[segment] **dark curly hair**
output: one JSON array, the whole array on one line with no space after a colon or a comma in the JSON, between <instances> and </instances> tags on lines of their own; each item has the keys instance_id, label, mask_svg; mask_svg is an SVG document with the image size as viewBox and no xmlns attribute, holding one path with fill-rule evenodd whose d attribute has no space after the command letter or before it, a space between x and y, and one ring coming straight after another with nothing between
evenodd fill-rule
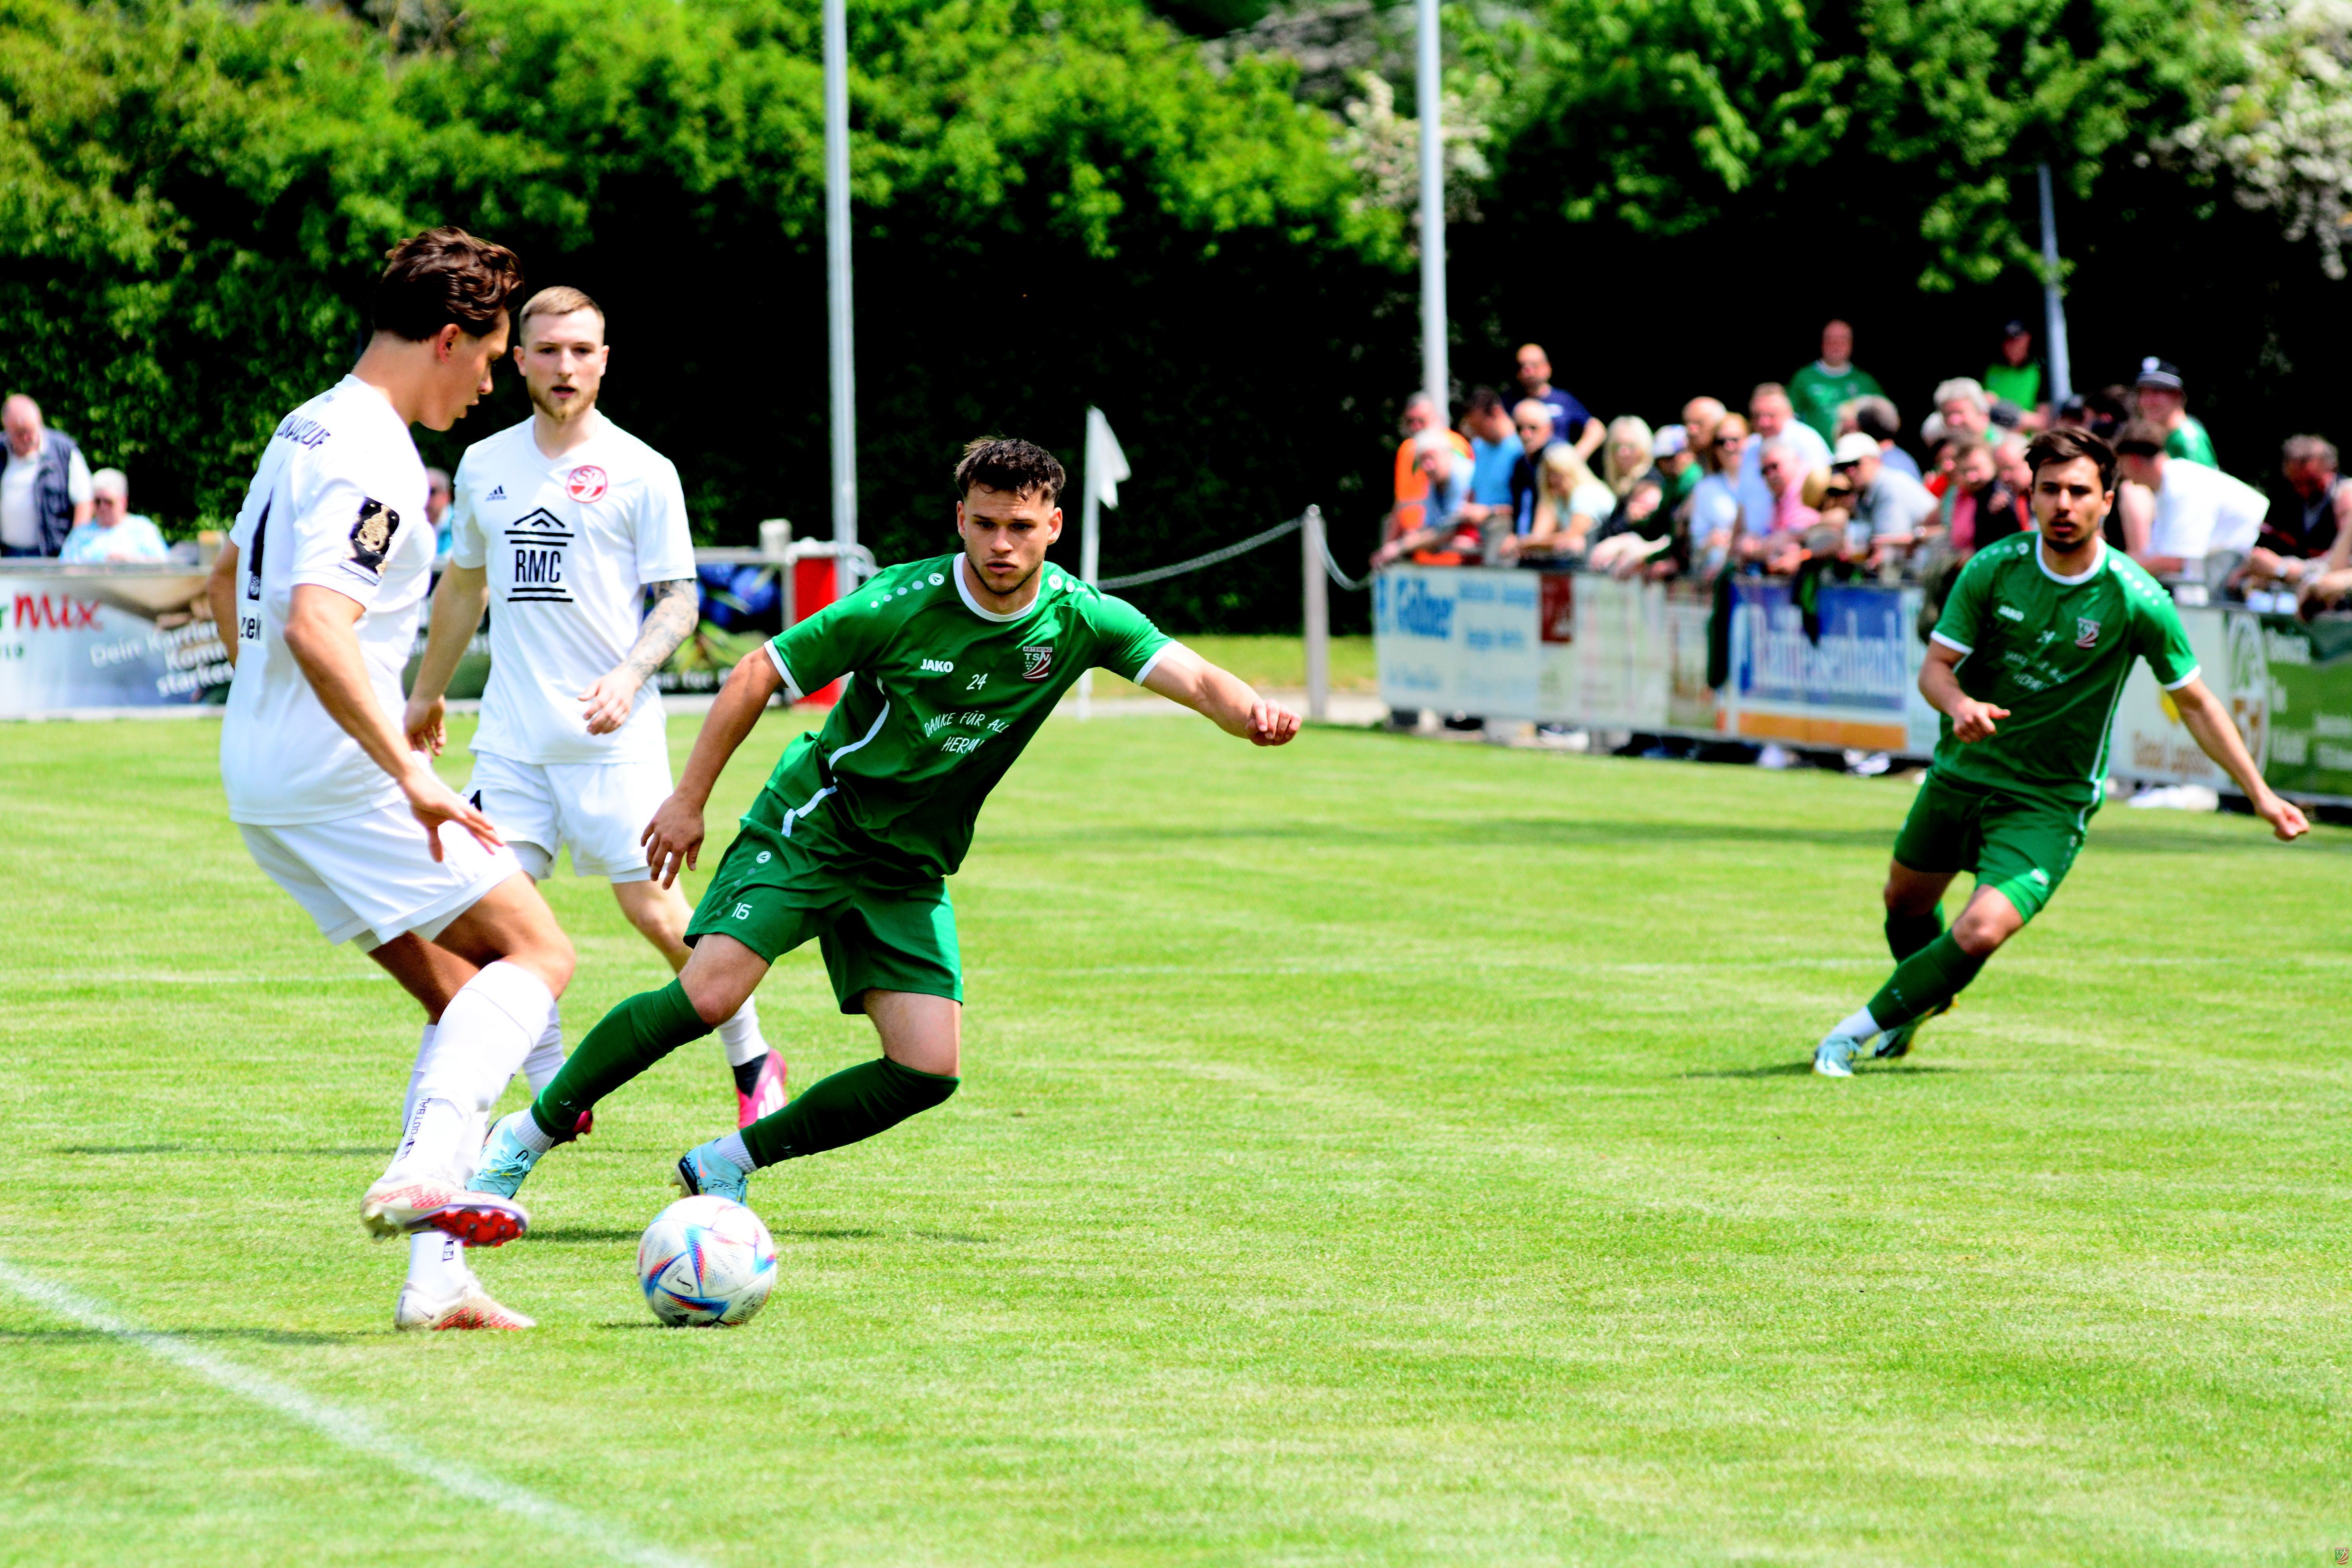
<instances>
[{"instance_id":1,"label":"dark curly hair","mask_svg":"<svg viewBox=\"0 0 2352 1568\"><path fill-rule=\"evenodd\" d=\"M371 320L373 329L417 342L430 338L452 321L471 337L487 337L504 318L509 303L521 290L524 280L520 262L511 250L451 226L425 230L391 249L372 301Z\"/></svg>"},{"instance_id":2,"label":"dark curly hair","mask_svg":"<svg viewBox=\"0 0 2352 1568\"><path fill-rule=\"evenodd\" d=\"M1033 490L1041 491L1048 507L1055 505L1067 479L1063 466L1046 450L1030 442L1014 438L985 437L969 442L954 473L960 500L967 497L973 485L1020 494Z\"/></svg>"},{"instance_id":3,"label":"dark curly hair","mask_svg":"<svg viewBox=\"0 0 2352 1568\"><path fill-rule=\"evenodd\" d=\"M2026 461L2030 468L2037 472L2044 464L2086 458L2092 460L2099 472L2103 492L2114 490L2116 468L2116 451L2105 441L2087 431L2061 426L2041 434L2027 449Z\"/></svg>"}]
</instances>

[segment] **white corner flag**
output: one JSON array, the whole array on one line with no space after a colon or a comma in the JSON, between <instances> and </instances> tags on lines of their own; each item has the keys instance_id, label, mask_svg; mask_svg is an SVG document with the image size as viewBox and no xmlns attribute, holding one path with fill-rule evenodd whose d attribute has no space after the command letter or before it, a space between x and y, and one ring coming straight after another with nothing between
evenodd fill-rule
<instances>
[{"instance_id":1,"label":"white corner flag","mask_svg":"<svg viewBox=\"0 0 2352 1568\"><path fill-rule=\"evenodd\" d=\"M1089 405L1087 411L1082 479L1081 579L1090 584L1099 583L1099 555L1100 506L1118 506L1117 484L1130 478L1130 469L1113 431L1100 410ZM1081 675L1076 687L1076 712L1081 720L1091 717L1091 668Z\"/></svg>"},{"instance_id":2,"label":"white corner flag","mask_svg":"<svg viewBox=\"0 0 2352 1568\"><path fill-rule=\"evenodd\" d=\"M1090 584L1099 581L1099 506L1118 507L1117 485L1132 475L1119 444L1100 409L1088 405L1084 457L1081 555L1081 579Z\"/></svg>"}]
</instances>

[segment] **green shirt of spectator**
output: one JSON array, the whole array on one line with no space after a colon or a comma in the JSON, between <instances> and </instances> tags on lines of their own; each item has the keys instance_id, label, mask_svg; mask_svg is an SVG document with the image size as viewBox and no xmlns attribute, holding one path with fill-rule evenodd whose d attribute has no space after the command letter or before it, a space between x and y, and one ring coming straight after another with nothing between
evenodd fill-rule
<instances>
[{"instance_id":1,"label":"green shirt of spectator","mask_svg":"<svg viewBox=\"0 0 2352 1568\"><path fill-rule=\"evenodd\" d=\"M2143 360L2135 392L2139 416L2164 426L2168 433L2165 447L2167 456L2210 468L2220 468L2212 443L2201 422L2185 413L2185 384L2179 367L2152 356Z\"/></svg>"},{"instance_id":2,"label":"green shirt of spectator","mask_svg":"<svg viewBox=\"0 0 2352 1568\"><path fill-rule=\"evenodd\" d=\"M1848 322L1833 319L1822 329L1821 359L1795 373L1787 387L1796 416L1832 443L1837 436L1837 411L1843 404L1863 396L1884 396L1884 390L1871 375L1852 363L1853 331Z\"/></svg>"}]
</instances>

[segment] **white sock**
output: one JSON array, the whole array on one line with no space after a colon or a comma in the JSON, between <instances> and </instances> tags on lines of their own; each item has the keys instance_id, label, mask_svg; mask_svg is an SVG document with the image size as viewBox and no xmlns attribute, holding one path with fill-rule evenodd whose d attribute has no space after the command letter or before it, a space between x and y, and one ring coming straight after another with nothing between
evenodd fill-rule
<instances>
[{"instance_id":1,"label":"white sock","mask_svg":"<svg viewBox=\"0 0 2352 1568\"><path fill-rule=\"evenodd\" d=\"M719 1025L717 1031L730 1067L740 1066L756 1060L770 1049L761 1035L755 1000L748 997L737 1013Z\"/></svg>"},{"instance_id":2,"label":"white sock","mask_svg":"<svg viewBox=\"0 0 2352 1568\"><path fill-rule=\"evenodd\" d=\"M421 1051L412 1094L417 1107L392 1169L403 1172L469 1170L478 1158L482 1122L555 1014L555 999L544 982L515 963L499 960L478 972L452 999L428 1045Z\"/></svg>"},{"instance_id":3,"label":"white sock","mask_svg":"<svg viewBox=\"0 0 2352 1568\"><path fill-rule=\"evenodd\" d=\"M541 1035L523 1061L522 1071L534 1096L543 1089L563 1065L566 1056L560 1016L551 1016L545 1031Z\"/></svg>"},{"instance_id":4,"label":"white sock","mask_svg":"<svg viewBox=\"0 0 2352 1568\"><path fill-rule=\"evenodd\" d=\"M514 1133L519 1142L537 1154L545 1154L554 1146L554 1140L541 1129L535 1117L526 1110L514 1121Z\"/></svg>"},{"instance_id":5,"label":"white sock","mask_svg":"<svg viewBox=\"0 0 2352 1568\"><path fill-rule=\"evenodd\" d=\"M1838 1025L1832 1033L1859 1041L1866 1040L1881 1033L1881 1026L1875 1020L1866 1005Z\"/></svg>"},{"instance_id":6,"label":"white sock","mask_svg":"<svg viewBox=\"0 0 2352 1568\"><path fill-rule=\"evenodd\" d=\"M469 1279L463 1259L464 1246L455 1237L429 1230L412 1236L407 1281L430 1301L445 1301L462 1291Z\"/></svg>"},{"instance_id":7,"label":"white sock","mask_svg":"<svg viewBox=\"0 0 2352 1568\"><path fill-rule=\"evenodd\" d=\"M449 1100L436 1097L422 1100L414 1110L401 1143L387 1171L386 1176L454 1171L471 1120L467 1111Z\"/></svg>"},{"instance_id":8,"label":"white sock","mask_svg":"<svg viewBox=\"0 0 2352 1568\"><path fill-rule=\"evenodd\" d=\"M432 1052L437 1035L437 1026L429 1022L422 1027L417 1056L414 1064L401 1115L400 1128L404 1134L414 1114L418 1100L418 1089L423 1079L426 1061Z\"/></svg>"},{"instance_id":9,"label":"white sock","mask_svg":"<svg viewBox=\"0 0 2352 1568\"><path fill-rule=\"evenodd\" d=\"M758 1168L748 1150L740 1134L740 1131L730 1133L717 1141L717 1152L734 1164L740 1170L747 1173Z\"/></svg>"}]
</instances>

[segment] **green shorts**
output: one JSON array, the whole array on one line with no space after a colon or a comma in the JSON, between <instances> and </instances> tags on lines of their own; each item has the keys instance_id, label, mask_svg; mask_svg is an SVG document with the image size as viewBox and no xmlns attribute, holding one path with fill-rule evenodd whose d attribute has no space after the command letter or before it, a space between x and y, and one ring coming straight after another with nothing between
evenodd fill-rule
<instances>
[{"instance_id":1,"label":"green shorts","mask_svg":"<svg viewBox=\"0 0 2352 1568\"><path fill-rule=\"evenodd\" d=\"M1974 871L1978 886L1996 888L2027 921L2039 913L2065 876L2081 847L2087 810L1948 779L1931 770L1923 782L1893 850L1895 862L1921 873Z\"/></svg>"},{"instance_id":2,"label":"green shorts","mask_svg":"<svg viewBox=\"0 0 2352 1568\"><path fill-rule=\"evenodd\" d=\"M951 902L943 879L877 879L845 851L814 834L786 837L747 828L730 844L687 929L688 945L706 934L721 933L741 942L770 963L814 936L842 1012L863 1013L863 994L872 988L962 998L959 948Z\"/></svg>"}]
</instances>

